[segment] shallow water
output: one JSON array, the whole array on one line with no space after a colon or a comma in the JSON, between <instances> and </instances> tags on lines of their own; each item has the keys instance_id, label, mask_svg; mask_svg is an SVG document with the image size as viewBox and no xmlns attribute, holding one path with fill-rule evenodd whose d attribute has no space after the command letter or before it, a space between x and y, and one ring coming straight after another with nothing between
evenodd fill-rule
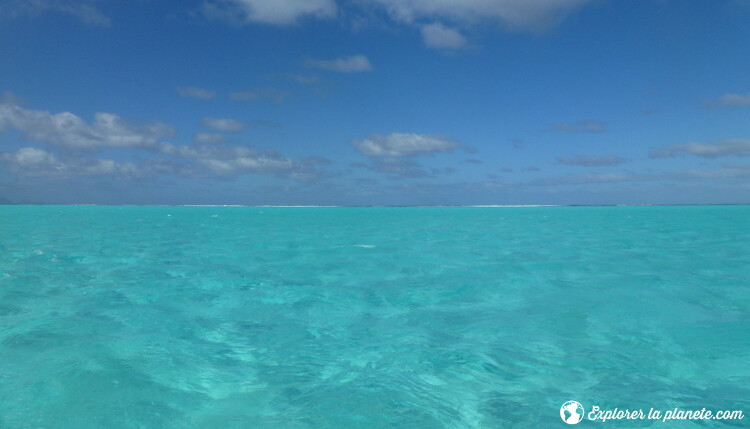
<instances>
[{"instance_id":1,"label":"shallow water","mask_svg":"<svg viewBox=\"0 0 750 429\"><path fill-rule=\"evenodd\" d=\"M607 427L748 427L750 410L750 206L650 207L413 208L97 207L1 206L0 211L0 428L423 428L565 427L559 416L560 405L568 400L609 408L745 410L743 421L674 422L610 421Z\"/></svg>"}]
</instances>

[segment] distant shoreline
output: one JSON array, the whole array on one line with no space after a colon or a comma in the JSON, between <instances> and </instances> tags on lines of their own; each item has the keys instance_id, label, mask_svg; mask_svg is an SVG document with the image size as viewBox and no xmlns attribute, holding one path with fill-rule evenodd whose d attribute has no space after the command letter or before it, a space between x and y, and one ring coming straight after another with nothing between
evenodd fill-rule
<instances>
[{"instance_id":1,"label":"distant shoreline","mask_svg":"<svg viewBox=\"0 0 750 429\"><path fill-rule=\"evenodd\" d=\"M593 204L589 205L585 204L561 204L557 205L553 204L537 204L523 205L519 204L499 205L379 205L264 205L258 205L222 204L211 205L189 204L80 204L0 204L0 206L47 206L70 207L84 207L88 206L103 207L199 207L266 208L534 208L563 207L664 207L687 206L743 206L750 205L750 203L727 203L705 204L686 204Z\"/></svg>"}]
</instances>

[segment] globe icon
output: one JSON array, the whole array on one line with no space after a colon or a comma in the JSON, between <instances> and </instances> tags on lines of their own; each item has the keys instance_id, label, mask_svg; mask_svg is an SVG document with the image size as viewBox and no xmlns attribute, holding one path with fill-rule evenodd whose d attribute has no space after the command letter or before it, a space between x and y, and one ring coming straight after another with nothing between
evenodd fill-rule
<instances>
[{"instance_id":1,"label":"globe icon","mask_svg":"<svg viewBox=\"0 0 750 429\"><path fill-rule=\"evenodd\" d=\"M561 418L565 423L570 424L576 424L583 420L584 414L585 412L583 406L579 402L575 401L567 401L561 406L560 410L560 414Z\"/></svg>"}]
</instances>

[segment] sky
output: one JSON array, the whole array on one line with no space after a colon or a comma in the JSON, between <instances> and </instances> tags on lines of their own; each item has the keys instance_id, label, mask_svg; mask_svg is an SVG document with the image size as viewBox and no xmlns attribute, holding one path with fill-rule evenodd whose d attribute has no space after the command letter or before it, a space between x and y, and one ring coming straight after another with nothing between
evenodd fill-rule
<instances>
[{"instance_id":1,"label":"sky","mask_svg":"<svg viewBox=\"0 0 750 429\"><path fill-rule=\"evenodd\" d=\"M0 203L33 204L438 205L589 204L677 204L750 203L750 0L0 0Z\"/></svg>"}]
</instances>

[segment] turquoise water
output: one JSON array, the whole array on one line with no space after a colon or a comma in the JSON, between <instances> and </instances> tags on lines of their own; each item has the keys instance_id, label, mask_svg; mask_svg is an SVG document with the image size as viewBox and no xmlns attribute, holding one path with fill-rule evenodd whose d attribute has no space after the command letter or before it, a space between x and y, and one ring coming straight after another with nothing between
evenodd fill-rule
<instances>
[{"instance_id":1,"label":"turquoise water","mask_svg":"<svg viewBox=\"0 0 750 429\"><path fill-rule=\"evenodd\" d=\"M610 421L601 427L748 427L750 410L750 206L660 207L406 208L109 207L36 207L0 206L0 428L451 428L568 427L559 418L560 404L569 400L612 408L745 410L743 421L665 423Z\"/></svg>"}]
</instances>

